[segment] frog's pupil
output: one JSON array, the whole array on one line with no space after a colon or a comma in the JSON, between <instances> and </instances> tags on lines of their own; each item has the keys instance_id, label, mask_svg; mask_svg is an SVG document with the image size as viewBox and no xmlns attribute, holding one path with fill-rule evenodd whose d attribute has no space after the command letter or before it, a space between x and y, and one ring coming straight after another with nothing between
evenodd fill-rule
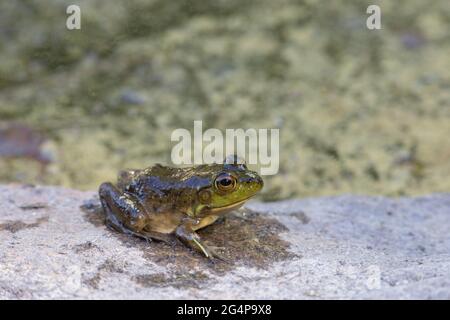
<instances>
[{"instance_id":1,"label":"frog's pupil","mask_svg":"<svg viewBox=\"0 0 450 320\"><path fill-rule=\"evenodd\" d=\"M221 180L220 179L220 184L224 186L229 186L231 183L231 179L225 178Z\"/></svg>"}]
</instances>

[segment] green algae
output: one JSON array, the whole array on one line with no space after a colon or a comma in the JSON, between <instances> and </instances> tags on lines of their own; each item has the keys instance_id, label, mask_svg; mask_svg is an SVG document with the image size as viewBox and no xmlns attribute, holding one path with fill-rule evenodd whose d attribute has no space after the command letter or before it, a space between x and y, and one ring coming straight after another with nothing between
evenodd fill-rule
<instances>
[{"instance_id":1,"label":"green algae","mask_svg":"<svg viewBox=\"0 0 450 320\"><path fill-rule=\"evenodd\" d=\"M280 128L280 173L267 178L262 198L266 200L304 196L355 193L398 195L449 191L450 185L450 123L450 8L447 1L408 0L391 2L369 1L210 1L126 1L112 5L107 0L78 1L82 11L82 30L65 30L65 8L71 1L23 2L1 2L0 8L0 118L2 122L19 121L39 129L47 135L49 148L55 159L42 177L38 172L39 165L27 160L0 160L0 180L56 184L84 189L94 189L103 181L115 179L117 170L126 167L143 167L157 162L170 163L170 133L178 127L192 129L194 120L203 119L205 128ZM367 5L379 3L382 11L382 30L370 31L365 26Z\"/></svg>"}]
</instances>

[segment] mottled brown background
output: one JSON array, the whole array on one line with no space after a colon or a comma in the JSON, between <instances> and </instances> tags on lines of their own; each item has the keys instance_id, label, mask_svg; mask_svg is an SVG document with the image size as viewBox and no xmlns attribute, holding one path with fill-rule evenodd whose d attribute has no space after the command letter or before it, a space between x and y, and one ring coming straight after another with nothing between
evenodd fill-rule
<instances>
[{"instance_id":1,"label":"mottled brown background","mask_svg":"<svg viewBox=\"0 0 450 320\"><path fill-rule=\"evenodd\" d=\"M82 9L82 30L69 32L65 27L65 7L75 1L0 1L0 129L0 182L17 182L55 184L84 189L95 189L102 181L114 179L118 168L147 166L157 162L170 164L170 134L176 127L192 128L193 120L204 119L204 127L231 128L280 128L280 174L266 178L266 187L261 197L265 200L326 194L353 193L397 195L450 191L450 6L447 0L437 1L414 0L400 1L271 1L204 1L198 0L162 1L76 1ZM365 26L367 5L379 3L382 10L382 31L369 31ZM40 131L43 142L35 138ZM11 130L11 123L21 123Z\"/></svg>"}]
</instances>

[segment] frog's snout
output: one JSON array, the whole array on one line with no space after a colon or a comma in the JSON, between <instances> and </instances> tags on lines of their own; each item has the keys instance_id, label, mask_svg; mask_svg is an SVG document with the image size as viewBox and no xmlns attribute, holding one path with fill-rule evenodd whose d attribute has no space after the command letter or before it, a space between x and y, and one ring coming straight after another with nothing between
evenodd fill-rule
<instances>
[{"instance_id":1,"label":"frog's snout","mask_svg":"<svg viewBox=\"0 0 450 320\"><path fill-rule=\"evenodd\" d=\"M264 182L262 178L257 174L252 172L253 173L249 173L247 178L244 183L245 183L248 189L249 189L255 193L256 193L262 189L264 185Z\"/></svg>"},{"instance_id":2,"label":"frog's snout","mask_svg":"<svg viewBox=\"0 0 450 320\"><path fill-rule=\"evenodd\" d=\"M264 185L264 181L263 181L262 177L261 177L258 175L256 175L256 184L259 186L258 191L262 189Z\"/></svg>"}]
</instances>

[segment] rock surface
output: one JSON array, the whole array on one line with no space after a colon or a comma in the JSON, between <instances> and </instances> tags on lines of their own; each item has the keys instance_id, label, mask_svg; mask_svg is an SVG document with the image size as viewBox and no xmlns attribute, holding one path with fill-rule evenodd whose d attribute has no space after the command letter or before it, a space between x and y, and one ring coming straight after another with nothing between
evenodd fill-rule
<instances>
[{"instance_id":1,"label":"rock surface","mask_svg":"<svg viewBox=\"0 0 450 320\"><path fill-rule=\"evenodd\" d=\"M232 215L205 229L201 234L204 239L223 247L223 254L231 261L213 263L177 244L151 243L111 231L104 226L101 214L96 208L97 202L95 192L83 192L53 187L41 187L10 185L0 187L0 299L29 299L58 298L81 299L128 299L132 298L155 299L189 298L194 299L280 299L367 298L400 299L423 298L450 299L450 194L439 194L422 197L393 199L380 197L346 196L284 201L275 203L252 203L247 206L257 213L251 213L246 219Z\"/></svg>"}]
</instances>

